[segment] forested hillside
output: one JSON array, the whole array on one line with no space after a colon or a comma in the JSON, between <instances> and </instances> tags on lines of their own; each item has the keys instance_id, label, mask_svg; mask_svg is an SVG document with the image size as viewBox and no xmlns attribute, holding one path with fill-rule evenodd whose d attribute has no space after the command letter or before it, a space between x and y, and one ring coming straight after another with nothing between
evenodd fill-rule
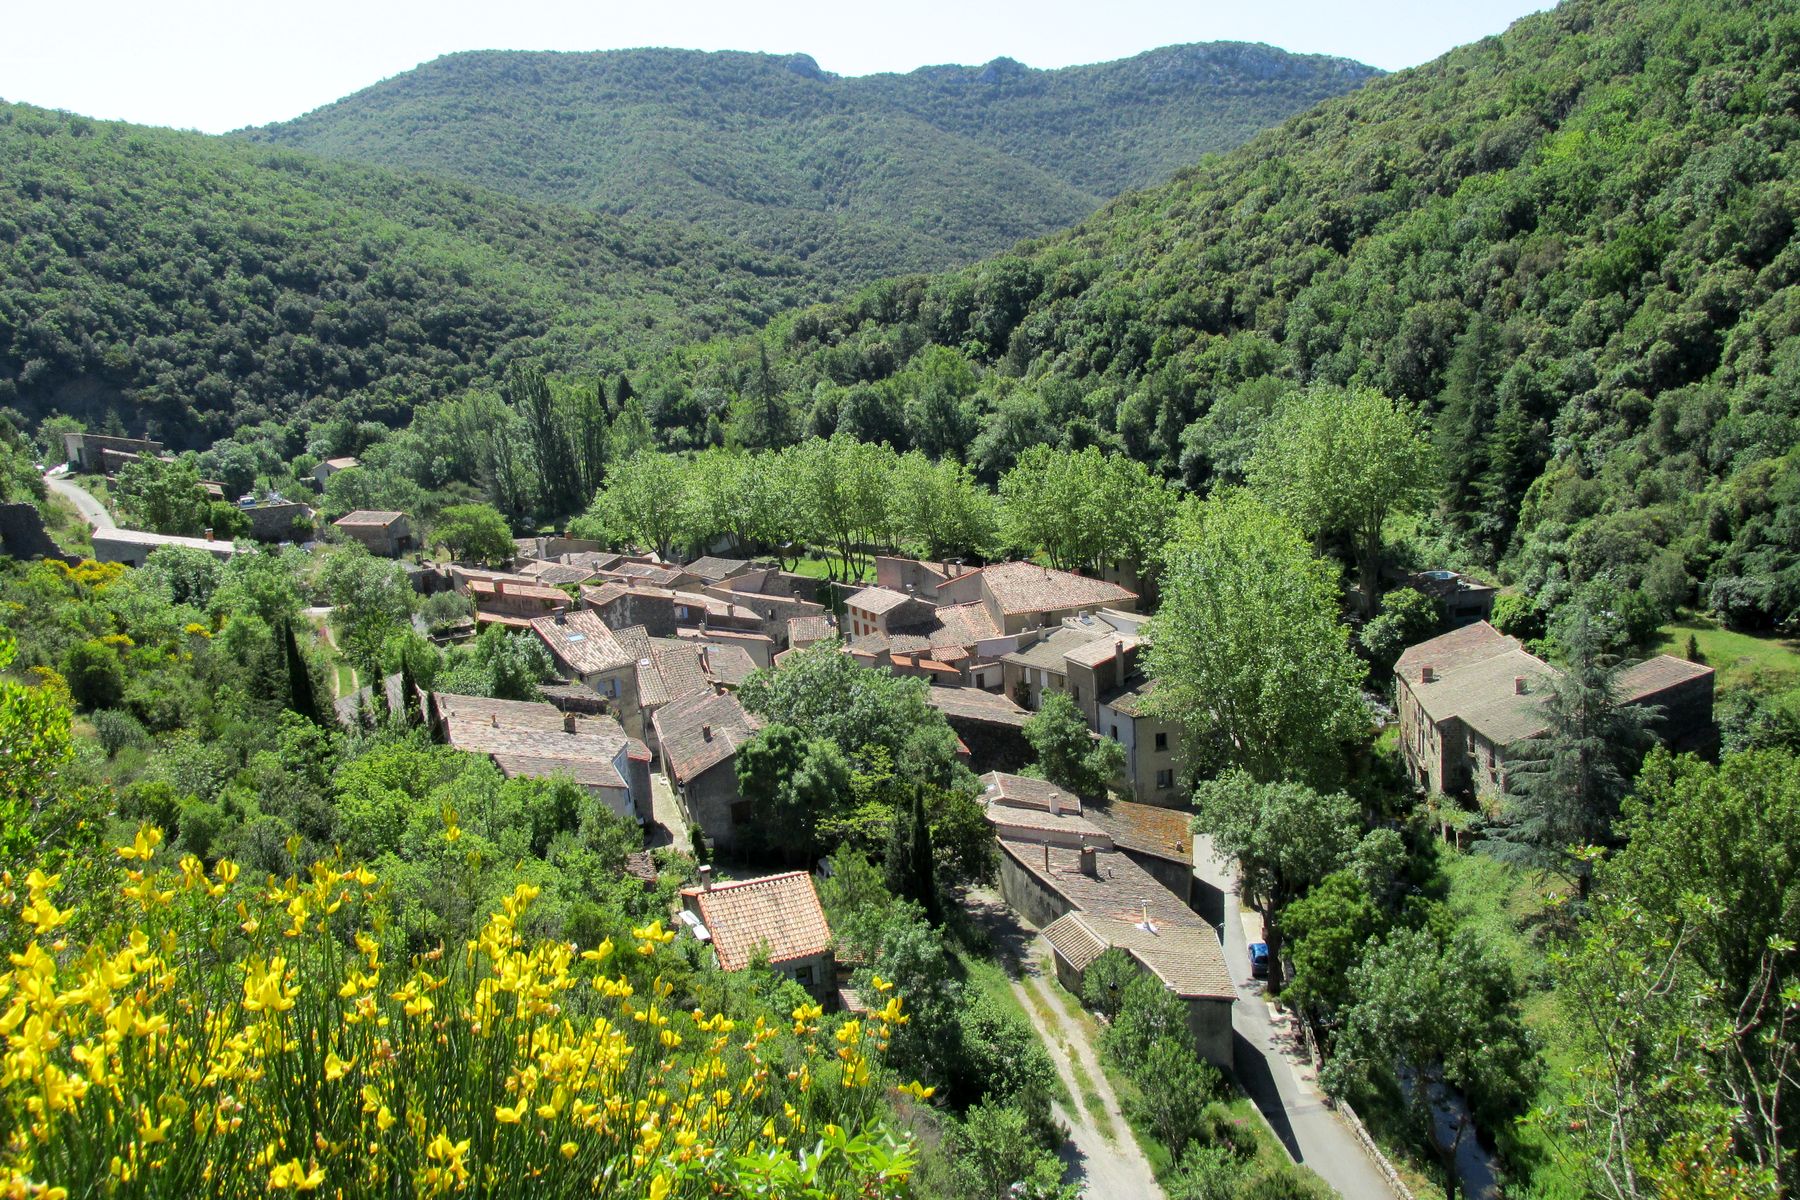
<instances>
[{"instance_id":1,"label":"forested hillside","mask_svg":"<svg viewBox=\"0 0 1800 1200\"><path fill-rule=\"evenodd\" d=\"M1117 62L1043 72L1003 58L981 67L933 66L907 74L845 79L823 72L810 57L650 49L596 53L480 52L446 56L288 123L244 132L247 137L341 158L448 174L522 196L614 212L633 212L696 221L805 260L811 270L866 282L880 275L961 265L1025 238L1067 227L1124 189L1161 181L1180 168L1379 73L1347 59L1294 55L1265 46L1221 43L1164 48Z\"/></svg>"},{"instance_id":2,"label":"forested hillside","mask_svg":"<svg viewBox=\"0 0 1800 1200\"><path fill-rule=\"evenodd\" d=\"M511 358L526 352L569 369L621 363L637 348L751 329L785 306L821 295L795 264L667 221L582 213L446 183L215 138L99 122L24 106L0 105L0 403L37 417L55 408L98 424L113 410L134 431L149 427L175 442L205 444L238 424L302 408L380 414L496 376Z\"/></svg>"},{"instance_id":3,"label":"forested hillside","mask_svg":"<svg viewBox=\"0 0 1800 1200\"><path fill-rule=\"evenodd\" d=\"M1445 481L1434 555L1495 564L1554 606L1578 583L1608 583L1645 623L1695 599L1748 627L1792 622L1800 599L1800 379L1800 169L1791 144L1800 116L1800 14L1781 2L1572 0L1507 32L1324 104L1157 189L1126 196L1074 231L949 276L891 281L791 321L774 368L797 425L963 455L992 480L1032 444L1119 446L1197 490L1240 478L1251 439L1287 391L1315 382L1367 385L1424 408L1433 425ZM757 353L733 347L652 375L640 390L671 442L687 437L695 395L733 395Z\"/></svg>"}]
</instances>

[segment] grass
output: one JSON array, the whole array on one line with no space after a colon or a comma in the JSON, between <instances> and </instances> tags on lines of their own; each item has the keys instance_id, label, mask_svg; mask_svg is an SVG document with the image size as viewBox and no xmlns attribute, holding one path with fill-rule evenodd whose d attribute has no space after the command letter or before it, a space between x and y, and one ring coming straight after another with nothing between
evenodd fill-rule
<instances>
[{"instance_id":1,"label":"grass","mask_svg":"<svg viewBox=\"0 0 1800 1200\"><path fill-rule=\"evenodd\" d=\"M825 551L809 553L797 563L794 574L822 580L835 576L840 582L847 579L843 557L835 552ZM876 575L872 556L856 575L854 582L871 582Z\"/></svg>"},{"instance_id":2,"label":"grass","mask_svg":"<svg viewBox=\"0 0 1800 1200\"><path fill-rule=\"evenodd\" d=\"M1697 615L1685 615L1661 629L1653 651L1681 657L1685 655L1688 638L1692 635L1705 662L1715 668L1719 690L1750 687L1771 692L1781 692L1800 688L1800 645L1791 640L1758 636L1721 629L1715 622Z\"/></svg>"},{"instance_id":3,"label":"grass","mask_svg":"<svg viewBox=\"0 0 1800 1200\"><path fill-rule=\"evenodd\" d=\"M346 663L340 661L335 664L336 677L339 697L353 695L359 687L356 671Z\"/></svg>"},{"instance_id":4,"label":"grass","mask_svg":"<svg viewBox=\"0 0 1800 1200\"><path fill-rule=\"evenodd\" d=\"M953 948L951 954L961 967L965 984L974 988L991 999L1002 1009L1033 1030L1042 1039L1043 1033L1014 992L1007 972L997 961L976 956L960 948ZM1054 1098L1072 1106L1073 1102L1058 1073L1053 1077L1057 1093Z\"/></svg>"},{"instance_id":5,"label":"grass","mask_svg":"<svg viewBox=\"0 0 1800 1200\"><path fill-rule=\"evenodd\" d=\"M56 492L47 492L41 511L44 515L46 531L53 540L66 551L88 557L92 555L92 529L71 501Z\"/></svg>"}]
</instances>

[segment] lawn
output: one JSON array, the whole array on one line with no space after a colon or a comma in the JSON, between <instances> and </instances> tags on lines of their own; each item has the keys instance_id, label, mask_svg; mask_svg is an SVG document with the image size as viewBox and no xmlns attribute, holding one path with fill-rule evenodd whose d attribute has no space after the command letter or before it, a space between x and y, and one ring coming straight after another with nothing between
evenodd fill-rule
<instances>
[{"instance_id":1,"label":"lawn","mask_svg":"<svg viewBox=\"0 0 1800 1200\"><path fill-rule=\"evenodd\" d=\"M837 579L842 581L847 578L842 556L830 551L809 553L797 563L794 573L808 577L823 580L831 577L834 571ZM876 577L872 558L856 576L855 582L870 582Z\"/></svg>"},{"instance_id":2,"label":"lawn","mask_svg":"<svg viewBox=\"0 0 1800 1200\"><path fill-rule=\"evenodd\" d=\"M1659 630L1659 640L1653 648L1656 652L1684 657L1689 636L1694 639L1705 662L1716 669L1718 687L1723 690L1750 686L1773 694L1800 687L1800 645L1791 640L1758 636L1725 630L1709 619L1695 615L1685 615Z\"/></svg>"}]
</instances>

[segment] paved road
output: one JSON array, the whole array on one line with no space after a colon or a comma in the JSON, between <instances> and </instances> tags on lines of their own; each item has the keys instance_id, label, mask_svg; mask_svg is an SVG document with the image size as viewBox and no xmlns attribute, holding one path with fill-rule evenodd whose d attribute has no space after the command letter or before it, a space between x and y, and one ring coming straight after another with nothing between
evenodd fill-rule
<instances>
[{"instance_id":1,"label":"paved road","mask_svg":"<svg viewBox=\"0 0 1800 1200\"><path fill-rule=\"evenodd\" d=\"M1058 1102L1052 1105L1053 1116L1069 1133L1059 1153L1065 1165L1065 1181L1079 1183L1089 1200L1160 1200L1164 1195L1149 1164L1124 1120L1122 1105L1107 1080L1085 1026L1071 1018L1044 967L1049 955L1047 944L993 892L977 888L966 897L972 913L993 939L997 955L1010 978L1012 991L1031 1020L1073 1102L1073 1111ZM1112 1114L1111 1132L1099 1128L1084 1104L1074 1067L1078 1062L1105 1112Z\"/></svg>"},{"instance_id":2,"label":"paved road","mask_svg":"<svg viewBox=\"0 0 1800 1200\"><path fill-rule=\"evenodd\" d=\"M652 806L651 825L646 831L646 847L653 848L672 845L686 853L691 850L691 837L688 825L681 811L679 802L666 775L659 771L652 771L651 776Z\"/></svg>"},{"instance_id":3,"label":"paved road","mask_svg":"<svg viewBox=\"0 0 1800 1200\"><path fill-rule=\"evenodd\" d=\"M1199 835L1195 840L1196 875L1224 894L1224 952L1239 995L1233 1016L1236 1075L1294 1160L1316 1171L1344 1200L1395 1200L1395 1194L1354 1136L1325 1102L1298 1031L1289 1015L1274 1009L1264 997L1264 984L1249 977L1247 943L1260 939L1261 917L1240 907L1235 873L1213 855L1210 839Z\"/></svg>"},{"instance_id":4,"label":"paved road","mask_svg":"<svg viewBox=\"0 0 1800 1200\"><path fill-rule=\"evenodd\" d=\"M44 478L45 485L52 491L70 500L76 507L80 515L96 529L102 530L115 528L115 522L105 506L89 493L65 478L46 474Z\"/></svg>"}]
</instances>

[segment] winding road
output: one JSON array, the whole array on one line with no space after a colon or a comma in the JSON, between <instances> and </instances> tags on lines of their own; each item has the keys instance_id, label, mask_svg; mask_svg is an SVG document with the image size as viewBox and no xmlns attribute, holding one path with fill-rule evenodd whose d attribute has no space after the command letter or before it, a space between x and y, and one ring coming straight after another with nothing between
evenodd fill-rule
<instances>
[{"instance_id":1,"label":"winding road","mask_svg":"<svg viewBox=\"0 0 1800 1200\"><path fill-rule=\"evenodd\" d=\"M112 529L116 526L111 514L102 503L85 490L62 476L47 474L43 478L47 488L72 502L81 516L96 530Z\"/></svg>"}]
</instances>

